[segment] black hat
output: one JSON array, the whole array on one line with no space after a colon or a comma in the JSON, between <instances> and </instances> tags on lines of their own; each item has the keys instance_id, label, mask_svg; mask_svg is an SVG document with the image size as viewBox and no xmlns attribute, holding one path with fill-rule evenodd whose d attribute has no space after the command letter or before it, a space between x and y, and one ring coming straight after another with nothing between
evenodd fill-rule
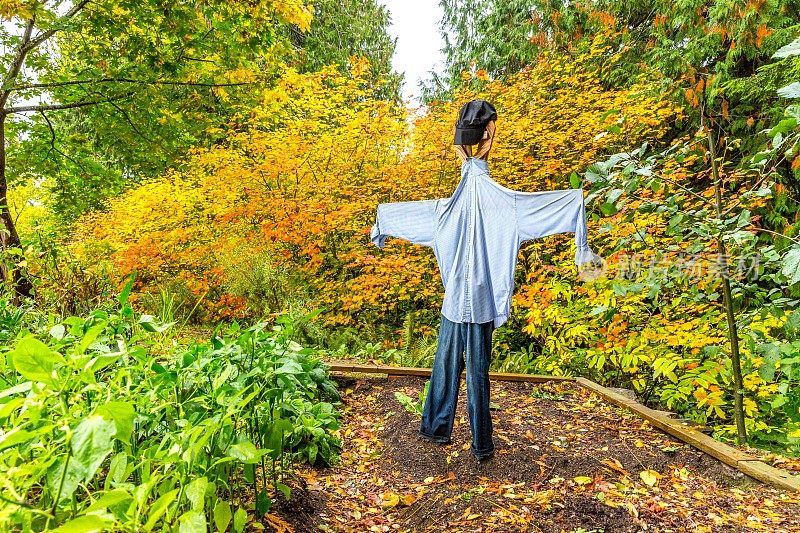
<instances>
[{"instance_id":1,"label":"black hat","mask_svg":"<svg viewBox=\"0 0 800 533\"><path fill-rule=\"evenodd\" d=\"M489 122L497 119L497 112L492 104L484 100L477 99L466 103L461 107L455 129L454 145L473 145L478 143L482 138L486 127Z\"/></svg>"}]
</instances>

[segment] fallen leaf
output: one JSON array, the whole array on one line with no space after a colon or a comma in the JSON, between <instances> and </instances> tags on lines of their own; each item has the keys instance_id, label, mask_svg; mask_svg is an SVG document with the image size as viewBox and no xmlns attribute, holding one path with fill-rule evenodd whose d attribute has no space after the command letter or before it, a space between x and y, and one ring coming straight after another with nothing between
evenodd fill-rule
<instances>
[{"instance_id":1,"label":"fallen leaf","mask_svg":"<svg viewBox=\"0 0 800 533\"><path fill-rule=\"evenodd\" d=\"M617 459L611 458L606 458L601 461L601 463L623 474L627 474L627 471L623 467L621 463Z\"/></svg>"},{"instance_id":2,"label":"fallen leaf","mask_svg":"<svg viewBox=\"0 0 800 533\"><path fill-rule=\"evenodd\" d=\"M383 493L382 497L383 501L382 507L385 509L396 507L400 502L400 496L396 493L389 491Z\"/></svg>"},{"instance_id":3,"label":"fallen leaf","mask_svg":"<svg viewBox=\"0 0 800 533\"><path fill-rule=\"evenodd\" d=\"M413 504L416 500L418 498L412 494L405 494L400 497L401 502L405 505L409 506Z\"/></svg>"},{"instance_id":4,"label":"fallen leaf","mask_svg":"<svg viewBox=\"0 0 800 533\"><path fill-rule=\"evenodd\" d=\"M640 472L640 477L645 484L652 487L656 485L660 476L658 472L649 469Z\"/></svg>"}]
</instances>

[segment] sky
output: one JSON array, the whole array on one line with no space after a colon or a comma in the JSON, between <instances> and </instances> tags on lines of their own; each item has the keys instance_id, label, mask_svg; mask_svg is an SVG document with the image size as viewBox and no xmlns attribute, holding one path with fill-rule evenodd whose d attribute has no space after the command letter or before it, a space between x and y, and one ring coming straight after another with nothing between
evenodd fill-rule
<instances>
[{"instance_id":1,"label":"sky","mask_svg":"<svg viewBox=\"0 0 800 533\"><path fill-rule=\"evenodd\" d=\"M441 52L443 41L439 33L438 24L443 14L437 0L379 0L377 1L387 7L391 14L391 24L389 31L393 37L397 37L396 48L392 63L395 71L405 73L405 80L402 90L403 98L412 107L420 106L419 97L418 80L427 78L430 70L443 71L444 58Z\"/></svg>"}]
</instances>

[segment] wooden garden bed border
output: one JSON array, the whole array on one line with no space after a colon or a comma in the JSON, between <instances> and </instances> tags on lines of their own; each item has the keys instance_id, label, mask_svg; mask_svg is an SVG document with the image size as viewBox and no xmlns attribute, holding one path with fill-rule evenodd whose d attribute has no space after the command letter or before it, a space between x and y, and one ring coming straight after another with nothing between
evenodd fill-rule
<instances>
[{"instance_id":1,"label":"wooden garden bed border","mask_svg":"<svg viewBox=\"0 0 800 533\"><path fill-rule=\"evenodd\" d=\"M540 383L549 382L574 382L598 395L610 403L627 409L649 422L656 427L753 478L777 488L792 491L800 491L800 476L792 474L785 470L773 467L744 452L717 440L677 420L671 418L661 412L656 411L585 378L489 372L490 379L502 381L516 381ZM407 376L430 377L431 368L401 367L352 363L344 361L325 362L332 372L346 372L395 376Z\"/></svg>"}]
</instances>

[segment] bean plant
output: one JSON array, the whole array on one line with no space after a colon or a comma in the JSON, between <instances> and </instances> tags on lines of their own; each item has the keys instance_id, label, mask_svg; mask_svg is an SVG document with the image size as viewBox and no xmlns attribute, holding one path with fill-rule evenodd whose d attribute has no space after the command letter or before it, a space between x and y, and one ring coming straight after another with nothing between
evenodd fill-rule
<instances>
[{"instance_id":1,"label":"bean plant","mask_svg":"<svg viewBox=\"0 0 800 533\"><path fill-rule=\"evenodd\" d=\"M272 326L262 323L247 327L236 324L216 330L209 340L182 347L167 335L171 324L164 324L147 315L136 315L127 301L130 283L114 311L99 310L79 318L23 320L14 306L0 306L0 337L5 338L0 356L0 531L76 531L242 531L269 510L277 490L290 497L290 477L297 462L335 464L341 445L338 435L338 393L324 365L311 350L291 340L292 324L283 316Z\"/></svg>"}]
</instances>

